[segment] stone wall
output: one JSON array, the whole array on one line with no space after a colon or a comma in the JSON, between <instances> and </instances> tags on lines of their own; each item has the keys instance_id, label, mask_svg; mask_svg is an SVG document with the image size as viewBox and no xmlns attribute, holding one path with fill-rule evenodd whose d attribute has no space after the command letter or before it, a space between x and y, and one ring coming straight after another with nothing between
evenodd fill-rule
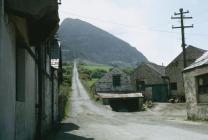
<instances>
[{"instance_id":1,"label":"stone wall","mask_svg":"<svg viewBox=\"0 0 208 140\"><path fill-rule=\"evenodd\" d=\"M198 103L198 96L197 89L196 76L203 75L208 73L208 67L206 66L207 67L203 67L192 70L188 72L185 72L183 76L184 78L185 95L186 99L187 109L187 113L188 119L194 120L199 119L204 120L208 120L208 101L207 99L207 103Z\"/></svg>"},{"instance_id":2,"label":"stone wall","mask_svg":"<svg viewBox=\"0 0 208 140\"><path fill-rule=\"evenodd\" d=\"M133 91L133 86L132 88L130 77L128 75L117 68L114 68L113 70L105 75L99 80L95 83L95 91L98 92L122 92ZM113 75L121 75L121 86L117 87L113 87Z\"/></svg>"},{"instance_id":3,"label":"stone wall","mask_svg":"<svg viewBox=\"0 0 208 140\"><path fill-rule=\"evenodd\" d=\"M138 80L145 81L145 84L148 85L163 84L164 81L163 80L161 77L163 76L157 72L149 67L145 64L141 64L135 71L133 75L132 74L132 78L134 81L138 79Z\"/></svg>"},{"instance_id":4,"label":"stone wall","mask_svg":"<svg viewBox=\"0 0 208 140\"><path fill-rule=\"evenodd\" d=\"M132 80L134 87L134 89L137 90L136 88L137 84L136 86L136 80L144 81L145 83L145 91L142 91L145 93L143 93L146 99L150 99L151 101L152 97L152 85L159 85L164 84L164 80L162 79L162 75L145 64L141 64L134 72L132 75L133 82ZM148 87L146 86L149 85Z\"/></svg>"},{"instance_id":5,"label":"stone wall","mask_svg":"<svg viewBox=\"0 0 208 140\"><path fill-rule=\"evenodd\" d=\"M178 95L184 95L183 80L182 75L183 67L183 63L182 59L180 59L174 62L166 68L166 76L167 74L170 79L170 83L176 83L177 85L177 90L171 90L171 95L175 96Z\"/></svg>"},{"instance_id":6,"label":"stone wall","mask_svg":"<svg viewBox=\"0 0 208 140\"><path fill-rule=\"evenodd\" d=\"M177 83L177 90L172 90L171 93L172 96L178 96L176 95L183 96L184 96L184 89L183 76L182 72L184 68L183 59L183 55L181 54L173 60L166 68L166 74L170 79L170 83ZM186 52L187 66L189 66L191 64L204 53L204 51L194 47L188 47L187 49L186 47Z\"/></svg>"}]
</instances>

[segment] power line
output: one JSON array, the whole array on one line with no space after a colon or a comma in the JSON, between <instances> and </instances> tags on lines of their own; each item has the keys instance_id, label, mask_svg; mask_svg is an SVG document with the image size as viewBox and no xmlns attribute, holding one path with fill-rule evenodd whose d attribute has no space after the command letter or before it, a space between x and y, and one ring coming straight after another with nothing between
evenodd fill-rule
<instances>
[{"instance_id":1,"label":"power line","mask_svg":"<svg viewBox=\"0 0 208 140\"><path fill-rule=\"evenodd\" d=\"M66 11L62 10L61 9L62 12L74 15L84 18L89 19L96 20L97 21L109 23L118 25L130 28L135 28L133 26L119 23L117 22L108 20L95 17L84 16L82 15L71 12ZM144 27L143 25L142 27Z\"/></svg>"},{"instance_id":2,"label":"power line","mask_svg":"<svg viewBox=\"0 0 208 140\"><path fill-rule=\"evenodd\" d=\"M196 18L199 18L208 13L207 9L206 11L204 11L196 15Z\"/></svg>"},{"instance_id":3,"label":"power line","mask_svg":"<svg viewBox=\"0 0 208 140\"><path fill-rule=\"evenodd\" d=\"M95 20L103 23L104 22L110 24L119 25L129 29L140 29L142 31L149 31L161 33L176 34L178 34L178 32L174 32L166 30L157 29L154 27L158 27L164 25L168 25L168 23L164 23L164 24L162 23L151 27L143 26L139 27L137 25L137 27L135 26L123 24L113 21L103 19L95 17L91 17L85 16L71 12L65 11L66 10L62 10L60 11L68 14L70 14L75 15L83 18ZM204 34L192 33L184 33L187 34L194 36L201 36L208 37L208 34Z\"/></svg>"},{"instance_id":4,"label":"power line","mask_svg":"<svg viewBox=\"0 0 208 140\"><path fill-rule=\"evenodd\" d=\"M156 27L165 26L163 25L168 25L169 23L170 22L165 23L161 23L153 26L147 27L149 26L142 26L138 27L140 26L135 26L124 24L117 22L109 20L101 19L102 18L91 17L85 16L71 12L66 11L64 10L60 10L63 12L74 15L84 18L88 19L92 19L98 21L104 22L112 24L114 24L126 27L127 28L136 29L134 28L142 29L151 30L153 31L164 32L166 31L160 31L157 29L153 29ZM171 31L167 31L165 32L169 32Z\"/></svg>"}]
</instances>

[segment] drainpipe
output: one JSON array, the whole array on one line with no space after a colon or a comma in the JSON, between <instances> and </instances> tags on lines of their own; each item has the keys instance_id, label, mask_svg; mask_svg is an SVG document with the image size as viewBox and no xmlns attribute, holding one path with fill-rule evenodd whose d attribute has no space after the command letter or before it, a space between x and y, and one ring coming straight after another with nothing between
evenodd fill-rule
<instances>
[{"instance_id":1,"label":"drainpipe","mask_svg":"<svg viewBox=\"0 0 208 140\"><path fill-rule=\"evenodd\" d=\"M52 128L54 128L54 69L55 68L51 67L51 78L52 82L51 80L52 84L52 94L51 101L52 105L51 109L52 115Z\"/></svg>"},{"instance_id":2,"label":"drainpipe","mask_svg":"<svg viewBox=\"0 0 208 140\"><path fill-rule=\"evenodd\" d=\"M62 47L60 44L59 55L60 57L59 62L58 75L58 89L60 92L60 85L63 81L63 75L62 71L63 73L62 68Z\"/></svg>"},{"instance_id":3,"label":"drainpipe","mask_svg":"<svg viewBox=\"0 0 208 140\"><path fill-rule=\"evenodd\" d=\"M4 9L3 4L4 6L4 0L0 0L0 39L2 39L1 35L2 37L2 28L3 22L2 24L3 20L2 22L4 15ZM0 40L0 46L1 44L2 40L1 42Z\"/></svg>"},{"instance_id":4,"label":"drainpipe","mask_svg":"<svg viewBox=\"0 0 208 140\"><path fill-rule=\"evenodd\" d=\"M43 93L42 88L43 88L42 85L42 78L43 80L42 73L42 61L41 46L39 46L37 47L38 63L38 106L37 104L38 110L38 120L36 130L36 140L40 140L42 136L42 91Z\"/></svg>"}]
</instances>

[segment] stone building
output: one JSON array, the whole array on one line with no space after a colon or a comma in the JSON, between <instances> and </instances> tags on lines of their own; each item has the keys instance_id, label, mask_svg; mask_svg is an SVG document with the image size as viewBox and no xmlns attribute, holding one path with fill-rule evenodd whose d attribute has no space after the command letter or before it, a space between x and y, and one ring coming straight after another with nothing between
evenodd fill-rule
<instances>
[{"instance_id":1,"label":"stone building","mask_svg":"<svg viewBox=\"0 0 208 140\"><path fill-rule=\"evenodd\" d=\"M165 74L166 72L167 79L169 82L170 91L170 95L173 97L179 97L183 99L185 94L184 93L184 88L183 77L182 72L184 68L183 59L183 55L181 52L171 63L167 65ZM205 52L206 51L189 45L186 49L186 61L188 67L191 64Z\"/></svg>"},{"instance_id":2,"label":"stone building","mask_svg":"<svg viewBox=\"0 0 208 140\"><path fill-rule=\"evenodd\" d=\"M166 102L168 98L168 95L167 84L163 78L163 77L165 74L165 67L152 63L141 63L134 71L132 75L132 77L134 85L134 89L138 92L142 92L146 99L161 102Z\"/></svg>"},{"instance_id":3,"label":"stone building","mask_svg":"<svg viewBox=\"0 0 208 140\"><path fill-rule=\"evenodd\" d=\"M97 82L96 80L95 87L96 95L98 95L100 99L102 99L104 104L109 104L115 112L116 111L124 111L122 110L131 111L138 111L142 110L143 106L143 97L142 93L135 93L131 82L130 76L121 70L117 68L114 68L114 69L106 74L100 79Z\"/></svg>"},{"instance_id":4,"label":"stone building","mask_svg":"<svg viewBox=\"0 0 208 140\"><path fill-rule=\"evenodd\" d=\"M55 110L57 110L55 102L57 93L56 80L51 80L56 74L52 70L50 58L50 43L58 27L59 18L58 15L58 4L57 0L44 0L40 1L32 0L0 0L0 113L0 140L32 140L36 137L38 139L51 129L55 121L56 117Z\"/></svg>"},{"instance_id":5,"label":"stone building","mask_svg":"<svg viewBox=\"0 0 208 140\"><path fill-rule=\"evenodd\" d=\"M208 120L208 52L206 52L191 65L184 70L183 75L184 80L185 94L187 106L187 114L188 118L193 120L197 119Z\"/></svg>"},{"instance_id":6,"label":"stone building","mask_svg":"<svg viewBox=\"0 0 208 140\"><path fill-rule=\"evenodd\" d=\"M96 80L95 87L95 91L98 92L102 93L103 92L111 92L109 93L115 92L119 92L123 93L133 91L133 87L131 83L130 76L129 76L124 72L116 67L109 72L105 74L102 78L97 81Z\"/></svg>"}]
</instances>

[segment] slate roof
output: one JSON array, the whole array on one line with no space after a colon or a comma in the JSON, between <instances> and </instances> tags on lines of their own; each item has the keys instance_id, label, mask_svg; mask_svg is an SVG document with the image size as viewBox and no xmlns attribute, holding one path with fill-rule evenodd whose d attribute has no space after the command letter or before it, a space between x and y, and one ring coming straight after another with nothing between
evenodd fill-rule
<instances>
[{"instance_id":1,"label":"slate roof","mask_svg":"<svg viewBox=\"0 0 208 140\"><path fill-rule=\"evenodd\" d=\"M193 63L191 65L184 69L185 71L188 70L199 67L204 65L208 65L208 51L206 52Z\"/></svg>"},{"instance_id":2,"label":"slate roof","mask_svg":"<svg viewBox=\"0 0 208 140\"><path fill-rule=\"evenodd\" d=\"M162 75L163 77L165 74L165 67L163 66L152 63L145 63L147 66L154 70L158 73Z\"/></svg>"},{"instance_id":3,"label":"slate roof","mask_svg":"<svg viewBox=\"0 0 208 140\"><path fill-rule=\"evenodd\" d=\"M129 76L127 74L120 69L116 67L114 67L111 71L107 72L104 76L97 80L96 83L102 82L102 81L106 79L106 78L110 73L110 75L115 72L119 73L123 75L123 74Z\"/></svg>"},{"instance_id":4,"label":"slate roof","mask_svg":"<svg viewBox=\"0 0 208 140\"><path fill-rule=\"evenodd\" d=\"M187 59L191 59L189 57L193 58L192 57L191 53L192 54L194 52L199 52L197 53L202 54L207 51L193 46L192 45L188 45L186 48L186 55ZM181 58L181 60L183 56L183 52L181 52L174 60L170 62L167 66L168 67L173 63L179 59Z\"/></svg>"},{"instance_id":5,"label":"slate roof","mask_svg":"<svg viewBox=\"0 0 208 140\"><path fill-rule=\"evenodd\" d=\"M106 99L119 98L119 99L124 98L124 99L127 98L143 98L144 97L142 93L128 93L124 94L118 93L99 93L99 92L96 94L102 98Z\"/></svg>"}]
</instances>

